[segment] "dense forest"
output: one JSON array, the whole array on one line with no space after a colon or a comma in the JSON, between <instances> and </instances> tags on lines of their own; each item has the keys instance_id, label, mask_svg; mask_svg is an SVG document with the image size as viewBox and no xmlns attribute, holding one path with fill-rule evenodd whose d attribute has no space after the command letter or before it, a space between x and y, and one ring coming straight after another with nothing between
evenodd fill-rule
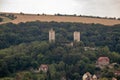
<instances>
[{"instance_id":1,"label":"dense forest","mask_svg":"<svg viewBox=\"0 0 120 80\"><path fill-rule=\"evenodd\" d=\"M9 24L0 25L0 49L7 48L13 45L16 45L22 43L28 43L34 41L48 41L48 32L52 27L56 32L56 42L62 42L60 41L68 42L73 41L73 32L75 31L79 31L81 34L81 41L84 42L85 46L108 46L111 51L119 52L120 54L120 48L119 50L120 44L120 25L110 26L106 26L98 24L91 24L69 23L65 23L49 22L51 23L45 22L41 22L38 21L34 22L22 23L15 25L17 24L7 23Z\"/></svg>"},{"instance_id":2,"label":"dense forest","mask_svg":"<svg viewBox=\"0 0 120 80\"><path fill-rule=\"evenodd\" d=\"M11 23L0 25L0 76L1 78L6 77L11 77L11 80L13 80L12 77L16 80L61 80L62 77L64 77L68 80L81 80L84 73L87 72L98 75L99 73L99 77L105 78L102 80L108 80L114 77L120 78L119 76L115 76L114 73L115 70L120 70L120 65L119 67L120 61L120 25L108 26L106 26L98 24L91 24L75 23L71 23L45 22L35 21L33 22L21 23L17 24L13 24ZM95 66L96 64L97 59L102 56L106 56L110 58L110 63L118 63L111 69L110 70L108 66L103 69L99 68ZM40 65L41 64L45 64L49 65L49 71L46 73L39 73L35 74L29 70L32 68L37 69ZM49 43L48 39L48 35L49 31L52 27L55 30L56 34L56 38L55 42L51 43ZM75 31L79 31L81 35L81 41L79 42L73 42L73 32ZM88 47L95 48L95 50L85 50L84 47ZM65 45L66 43L70 43L71 41L75 44L72 46Z\"/></svg>"}]
</instances>

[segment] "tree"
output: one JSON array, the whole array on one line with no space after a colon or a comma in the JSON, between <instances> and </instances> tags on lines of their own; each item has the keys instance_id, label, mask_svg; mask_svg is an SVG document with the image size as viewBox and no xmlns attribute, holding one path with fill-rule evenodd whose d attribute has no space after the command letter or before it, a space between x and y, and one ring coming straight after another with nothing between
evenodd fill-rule
<instances>
[{"instance_id":1,"label":"tree","mask_svg":"<svg viewBox=\"0 0 120 80\"><path fill-rule=\"evenodd\" d=\"M3 20L3 18L0 18L0 22L4 21Z\"/></svg>"},{"instance_id":2,"label":"tree","mask_svg":"<svg viewBox=\"0 0 120 80\"><path fill-rule=\"evenodd\" d=\"M2 60L0 60L0 77L4 77L8 75L9 75L10 71L9 73L8 67L6 62Z\"/></svg>"}]
</instances>

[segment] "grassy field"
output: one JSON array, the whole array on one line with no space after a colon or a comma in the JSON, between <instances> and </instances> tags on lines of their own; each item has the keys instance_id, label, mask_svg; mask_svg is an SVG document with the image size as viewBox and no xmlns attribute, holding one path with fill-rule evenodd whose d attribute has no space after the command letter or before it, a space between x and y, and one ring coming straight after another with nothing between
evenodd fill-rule
<instances>
[{"instance_id":1,"label":"grassy field","mask_svg":"<svg viewBox=\"0 0 120 80\"><path fill-rule=\"evenodd\" d=\"M92 24L90 23L98 24L96 23L110 26L117 24L120 24L120 20L105 19L97 18L82 17L70 16L60 16L48 15L44 15L30 14L21 14L17 13L19 14L15 13L11 13L14 14L17 18L14 20L10 20L12 21L7 20L7 22L11 22L17 24L21 22L25 22L36 21L37 20L45 22L45 21L50 22L50 21L63 22L70 22L85 23L89 23Z\"/></svg>"},{"instance_id":2,"label":"grassy field","mask_svg":"<svg viewBox=\"0 0 120 80\"><path fill-rule=\"evenodd\" d=\"M1 19L2 17L3 21L0 23L6 23L11 21L12 20L7 17L0 16Z\"/></svg>"}]
</instances>

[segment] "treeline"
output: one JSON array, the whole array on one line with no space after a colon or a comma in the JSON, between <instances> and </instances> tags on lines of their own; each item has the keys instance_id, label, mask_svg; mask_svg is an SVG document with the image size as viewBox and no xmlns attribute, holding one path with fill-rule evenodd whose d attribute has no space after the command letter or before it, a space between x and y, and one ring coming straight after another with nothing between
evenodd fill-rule
<instances>
[{"instance_id":1,"label":"treeline","mask_svg":"<svg viewBox=\"0 0 120 80\"><path fill-rule=\"evenodd\" d=\"M16 19L17 17L13 14L5 13L7 14L3 13L0 13L0 16L6 17L12 20Z\"/></svg>"},{"instance_id":2,"label":"treeline","mask_svg":"<svg viewBox=\"0 0 120 80\"><path fill-rule=\"evenodd\" d=\"M59 14L55 14L55 16L68 16L79 17L83 17L92 18L105 19L118 20L120 20L120 18L112 17L105 17L93 16L80 15L75 14L71 15L65 14L61 14L57 13Z\"/></svg>"},{"instance_id":3,"label":"treeline","mask_svg":"<svg viewBox=\"0 0 120 80\"><path fill-rule=\"evenodd\" d=\"M56 34L56 42L72 42L73 40L73 32L75 31L79 31L81 34L81 41L83 41L86 47L87 46L93 46L91 47L98 46L107 46L109 47L111 51L115 51L120 53L120 48L119 50L120 44L120 25L108 26L106 26L98 24L91 24L73 23L66 23L48 22L42 22L36 21L34 22L20 23L16 25L17 24L7 23L9 24L0 25L0 49L7 48L11 46L12 45L17 45L21 43L28 43L34 41L48 41L48 33L51 28L53 28L55 30Z\"/></svg>"}]
</instances>

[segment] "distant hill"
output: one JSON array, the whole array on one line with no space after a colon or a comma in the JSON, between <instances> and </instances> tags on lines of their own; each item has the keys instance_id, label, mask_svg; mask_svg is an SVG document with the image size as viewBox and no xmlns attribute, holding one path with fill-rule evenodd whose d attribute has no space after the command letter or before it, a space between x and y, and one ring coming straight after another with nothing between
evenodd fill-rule
<instances>
[{"instance_id":1,"label":"distant hill","mask_svg":"<svg viewBox=\"0 0 120 80\"><path fill-rule=\"evenodd\" d=\"M66 15L68 16L64 15L49 15L41 14L43 15L37 14L31 14L17 13L0 13L1 14L8 14L6 15L11 14L17 17L17 18L13 20L9 20L2 22L0 22L0 24L11 22L17 24L21 22L27 22L34 21L38 20L42 22L49 22L53 21L60 22L69 22L84 23L90 23L91 24L92 23L97 24L101 24L110 26L118 24L120 24L120 20L114 19L103 18L97 17L92 17L82 16L78 16L74 15L70 16Z\"/></svg>"}]
</instances>

